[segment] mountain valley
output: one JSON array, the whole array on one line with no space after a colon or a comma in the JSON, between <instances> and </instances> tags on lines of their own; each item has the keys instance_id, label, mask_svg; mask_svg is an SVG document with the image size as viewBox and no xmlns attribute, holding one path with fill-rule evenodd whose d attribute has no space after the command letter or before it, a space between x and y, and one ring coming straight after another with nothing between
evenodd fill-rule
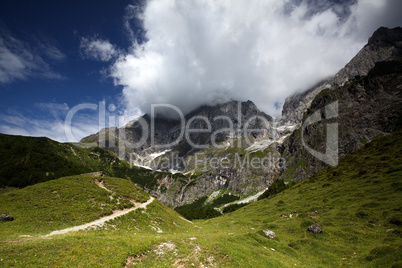
<instances>
[{"instance_id":1,"label":"mountain valley","mask_svg":"<svg viewBox=\"0 0 402 268\"><path fill-rule=\"evenodd\" d=\"M0 134L0 212L5 220L0 222L0 266L9 267L268 267L402 267L402 191L402 28L389 29L380 27L356 56L334 76L305 91L294 94L285 100L281 117L275 118L263 112L251 101L230 101L214 105L204 105L178 118L163 112L153 116L146 114L120 128L105 128L74 143L60 143L49 139Z\"/></svg>"}]
</instances>

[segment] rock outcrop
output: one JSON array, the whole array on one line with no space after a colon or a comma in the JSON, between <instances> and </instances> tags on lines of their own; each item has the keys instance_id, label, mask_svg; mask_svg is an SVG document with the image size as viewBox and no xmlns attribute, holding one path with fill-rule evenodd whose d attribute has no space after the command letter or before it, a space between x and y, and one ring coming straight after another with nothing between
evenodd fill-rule
<instances>
[{"instance_id":1,"label":"rock outcrop","mask_svg":"<svg viewBox=\"0 0 402 268\"><path fill-rule=\"evenodd\" d=\"M268 230L263 230L264 234L272 239L277 237L275 233L275 232Z\"/></svg>"}]
</instances>

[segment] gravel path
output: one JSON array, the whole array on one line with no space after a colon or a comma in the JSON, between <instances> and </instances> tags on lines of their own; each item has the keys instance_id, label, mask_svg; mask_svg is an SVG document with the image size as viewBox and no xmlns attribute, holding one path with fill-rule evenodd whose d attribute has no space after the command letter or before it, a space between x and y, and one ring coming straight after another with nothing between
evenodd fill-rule
<instances>
[{"instance_id":1,"label":"gravel path","mask_svg":"<svg viewBox=\"0 0 402 268\"><path fill-rule=\"evenodd\" d=\"M54 231L47 235L44 236L47 237L55 235L64 234L70 232L81 230L91 227L101 226L106 222L129 213L137 209L142 208L146 209L146 207L154 201L154 197L151 197L147 202L143 203L139 203L131 201L134 205L134 207L126 209L120 210L116 210L110 215L101 218L91 222L81 225L68 228L62 230ZM105 187L104 187L103 183L99 182L95 183L100 187L110 192L112 192L110 190Z\"/></svg>"}]
</instances>

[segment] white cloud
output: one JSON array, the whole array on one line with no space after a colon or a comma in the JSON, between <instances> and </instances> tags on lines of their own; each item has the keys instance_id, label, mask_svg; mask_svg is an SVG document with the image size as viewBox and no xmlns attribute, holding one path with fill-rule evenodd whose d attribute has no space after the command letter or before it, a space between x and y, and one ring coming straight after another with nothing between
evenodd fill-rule
<instances>
[{"instance_id":1,"label":"white cloud","mask_svg":"<svg viewBox=\"0 0 402 268\"><path fill-rule=\"evenodd\" d=\"M45 136L60 142L76 142L89 135L96 133L105 127L116 126L121 127L125 125L130 121L141 115L132 110L130 114L126 114L121 110L112 103L107 103L105 100L98 103L83 103L73 107L69 107L66 103L58 103L52 102L36 103L29 107L25 107L26 111L22 113L20 108L14 108L0 114L0 133L29 136Z\"/></svg>"},{"instance_id":2,"label":"white cloud","mask_svg":"<svg viewBox=\"0 0 402 268\"><path fill-rule=\"evenodd\" d=\"M66 57L64 53L63 53L55 46L49 43L46 44L42 43L41 46L41 50L45 56L46 55L49 58L53 60L59 61L63 61Z\"/></svg>"},{"instance_id":3,"label":"white cloud","mask_svg":"<svg viewBox=\"0 0 402 268\"><path fill-rule=\"evenodd\" d=\"M61 104L52 102L47 102L43 103L35 103L34 106L38 108L43 111L44 111L52 115L54 119L55 118L64 117L67 113L69 110L69 106L65 103Z\"/></svg>"},{"instance_id":4,"label":"white cloud","mask_svg":"<svg viewBox=\"0 0 402 268\"><path fill-rule=\"evenodd\" d=\"M98 124L98 120L96 116L91 116L87 114L77 114L72 122L71 127L65 125L65 118L59 114L59 116L51 118L39 119L34 116L27 116L12 110L11 112L0 114L0 133L18 135L42 137L44 136L60 142L74 142L78 141L83 137L90 135L99 131ZM69 140L65 132L70 130L68 129L71 128L72 133L76 140Z\"/></svg>"},{"instance_id":5,"label":"white cloud","mask_svg":"<svg viewBox=\"0 0 402 268\"><path fill-rule=\"evenodd\" d=\"M275 103L282 103L287 96L296 91L306 89L320 80L333 75L349 61L367 41L374 30L382 25L391 27L400 25L401 21L396 10L400 4L395 0L379 0L340 1L344 4L335 4L333 0L321 1L319 7L316 1L268 0L257 0L253 1L241 0L234 2L222 0L200 0L194 1L155 0L149 1L141 16L148 41L140 45L135 40L129 53L121 54L110 69L116 85L122 85L125 99L129 109L139 108L148 113L152 103L168 103L178 106L186 113L202 104L211 104L231 99L254 101L261 109L270 114L277 114L281 111L275 108Z\"/></svg>"},{"instance_id":6,"label":"white cloud","mask_svg":"<svg viewBox=\"0 0 402 268\"><path fill-rule=\"evenodd\" d=\"M142 14L146 5L146 1L135 1L138 3L128 5L125 10L125 15L123 21L124 28L131 42L136 45L145 41L145 32L143 26L143 19Z\"/></svg>"},{"instance_id":7,"label":"white cloud","mask_svg":"<svg viewBox=\"0 0 402 268\"><path fill-rule=\"evenodd\" d=\"M115 46L111 44L108 40L105 40L93 38L88 38L82 37L80 43L80 51L82 56L86 58L91 58L100 61L108 61L118 54L118 52L115 47Z\"/></svg>"},{"instance_id":8,"label":"white cloud","mask_svg":"<svg viewBox=\"0 0 402 268\"><path fill-rule=\"evenodd\" d=\"M16 80L25 80L31 77L38 77L52 79L63 79L63 76L55 72L46 61L44 58L60 61L64 59L65 55L54 45L45 40L36 40L31 44L18 39L11 35L5 27L0 27L0 83L6 84L11 83Z\"/></svg>"}]
</instances>

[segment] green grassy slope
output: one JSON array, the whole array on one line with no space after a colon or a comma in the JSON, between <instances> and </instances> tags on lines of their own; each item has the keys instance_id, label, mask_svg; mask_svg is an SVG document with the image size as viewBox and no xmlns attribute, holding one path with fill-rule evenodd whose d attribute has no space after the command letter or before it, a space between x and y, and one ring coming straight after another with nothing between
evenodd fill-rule
<instances>
[{"instance_id":1,"label":"green grassy slope","mask_svg":"<svg viewBox=\"0 0 402 268\"><path fill-rule=\"evenodd\" d=\"M149 199L149 195L129 181L123 179L107 177L99 177L81 175L77 176L66 177L38 184L21 189L5 193L1 196L0 213L10 214L16 218L11 224L3 224L0 233L0 237L6 236L11 233L16 236L27 234L31 235L42 234L54 230L62 229L92 221L97 219L103 216L111 214L115 209L121 209L128 208L133 206L129 199L135 200L139 202L144 202ZM105 187L113 192L113 194L101 188L95 184L95 180L102 180Z\"/></svg>"},{"instance_id":2,"label":"green grassy slope","mask_svg":"<svg viewBox=\"0 0 402 268\"><path fill-rule=\"evenodd\" d=\"M364 267L402 267L402 232L402 132L398 131L368 144L355 153L344 158L337 167L324 170L316 175L277 194L246 206L234 212L209 220L197 220L193 226L183 220L173 211L156 201L145 210L137 210L113 221L96 230L82 231L57 236L47 239L36 236L54 229L49 223L36 232L29 228L30 222L24 223L26 229L9 227L18 221L1 223L0 257L5 266L22 267L81 267L85 266L122 267L127 264L135 264L140 267L205 267L336 267L341 266ZM24 202L25 196L19 194L24 189L13 191L0 195L1 205L12 193L19 197L19 203ZM315 223L321 224L323 231L320 235L307 232L307 227ZM278 237L273 239L266 237L261 230L273 230ZM28 236L32 230L33 237L19 237L20 233ZM29 220L38 222L38 217Z\"/></svg>"},{"instance_id":3,"label":"green grassy slope","mask_svg":"<svg viewBox=\"0 0 402 268\"><path fill-rule=\"evenodd\" d=\"M0 222L0 267L42 267L46 266L57 267L81 267L87 265L102 266L102 260L105 267L119 267L121 262L125 260L129 253L149 247L157 239L156 234L168 232L176 232L190 224L179 216L176 212L155 200L144 209L140 208L125 215L107 222L101 227L49 237L43 236L54 231L87 223L109 214L114 210L134 206L128 200L144 203L151 197L128 180L109 177L98 177L81 175L62 178L38 184L21 189L3 193L0 198L0 213L7 213L15 217L15 221L7 222ZM111 193L95 184L95 180L101 180L103 184Z\"/></svg>"},{"instance_id":4,"label":"green grassy slope","mask_svg":"<svg viewBox=\"0 0 402 268\"><path fill-rule=\"evenodd\" d=\"M132 166L126 161L119 159L114 153L100 147L92 147L84 148L81 143L76 146L72 144L60 143L44 137L28 137L0 134L0 194L5 191L5 187L16 187L20 188L46 181L57 179L62 177L100 171L106 172L110 176L129 179L133 182L149 190L155 190L159 185L157 181L167 176L172 176L175 180L185 177L181 174L172 174L165 172L158 172L138 167Z\"/></svg>"},{"instance_id":5,"label":"green grassy slope","mask_svg":"<svg viewBox=\"0 0 402 268\"><path fill-rule=\"evenodd\" d=\"M89 149L80 148L70 144L64 144L42 137L29 137L0 134L0 187L8 186L21 187L66 176L98 171L110 172L113 167L121 167L128 165L124 162L119 160L117 156L106 150L98 147Z\"/></svg>"},{"instance_id":6,"label":"green grassy slope","mask_svg":"<svg viewBox=\"0 0 402 268\"><path fill-rule=\"evenodd\" d=\"M229 256L223 263L230 266L287 266L323 267L347 265L362 267L402 267L402 229L400 225L402 220L402 132L400 131L368 144L357 152L344 158L336 168L329 168L275 196L249 205L234 212L211 220L197 223L205 231L219 238L211 240L204 240L205 246L215 248ZM317 223L324 229L322 234L313 234L307 231L308 226ZM261 232L266 229L274 231L279 238L270 239ZM247 257L252 253L253 258Z\"/></svg>"}]
</instances>

